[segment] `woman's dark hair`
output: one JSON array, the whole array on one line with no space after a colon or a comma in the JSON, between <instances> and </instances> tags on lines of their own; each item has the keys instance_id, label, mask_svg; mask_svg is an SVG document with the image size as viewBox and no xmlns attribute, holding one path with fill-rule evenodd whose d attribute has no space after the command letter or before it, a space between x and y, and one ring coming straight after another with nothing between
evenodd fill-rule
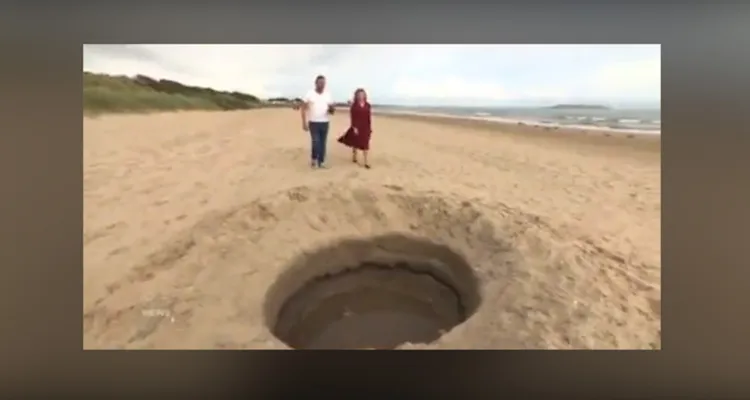
<instances>
[{"instance_id":1,"label":"woman's dark hair","mask_svg":"<svg viewBox=\"0 0 750 400\"><path fill-rule=\"evenodd\" d=\"M353 101L353 105L357 103L357 97L359 93L363 93L365 97L365 102L367 102L367 95L366 91L362 88L357 88L354 93L352 103Z\"/></svg>"},{"instance_id":2,"label":"woman's dark hair","mask_svg":"<svg viewBox=\"0 0 750 400\"><path fill-rule=\"evenodd\" d=\"M320 75L318 75L315 80L316 83L321 80L326 78L324 77L326 76Z\"/></svg>"}]
</instances>

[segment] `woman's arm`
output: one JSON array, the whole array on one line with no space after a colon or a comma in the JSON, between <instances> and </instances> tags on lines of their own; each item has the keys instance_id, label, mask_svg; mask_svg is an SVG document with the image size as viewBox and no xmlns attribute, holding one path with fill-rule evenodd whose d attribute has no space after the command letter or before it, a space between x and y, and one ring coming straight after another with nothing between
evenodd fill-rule
<instances>
[{"instance_id":1,"label":"woman's arm","mask_svg":"<svg viewBox=\"0 0 750 400\"><path fill-rule=\"evenodd\" d=\"M351 107L350 108L350 126L353 130L356 134L358 130L357 127L357 119L356 112L354 106L353 106Z\"/></svg>"},{"instance_id":2,"label":"woman's arm","mask_svg":"<svg viewBox=\"0 0 750 400\"><path fill-rule=\"evenodd\" d=\"M371 106L368 106L367 111L367 124L369 128L370 132L371 131L373 130L372 125L372 120L371 116L372 116Z\"/></svg>"}]
</instances>

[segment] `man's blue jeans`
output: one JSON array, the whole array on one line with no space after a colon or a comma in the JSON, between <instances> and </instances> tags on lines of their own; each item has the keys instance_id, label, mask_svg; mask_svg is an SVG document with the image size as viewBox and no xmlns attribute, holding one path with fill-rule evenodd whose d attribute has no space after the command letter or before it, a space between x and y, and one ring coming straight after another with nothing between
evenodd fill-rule
<instances>
[{"instance_id":1,"label":"man's blue jeans","mask_svg":"<svg viewBox=\"0 0 750 400\"><path fill-rule=\"evenodd\" d=\"M313 162L317 162L318 166L322 165L325 162L327 138L329 129L329 122L309 122L309 131L311 138L311 159Z\"/></svg>"}]
</instances>

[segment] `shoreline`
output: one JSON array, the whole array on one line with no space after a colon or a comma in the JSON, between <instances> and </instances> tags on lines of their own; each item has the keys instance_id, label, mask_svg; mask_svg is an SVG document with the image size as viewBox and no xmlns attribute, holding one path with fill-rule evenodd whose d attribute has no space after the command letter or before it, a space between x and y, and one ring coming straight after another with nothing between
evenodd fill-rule
<instances>
[{"instance_id":1,"label":"shoreline","mask_svg":"<svg viewBox=\"0 0 750 400\"><path fill-rule=\"evenodd\" d=\"M630 129L628 128L614 128L581 124L570 124L548 123L529 119L509 118L491 116L455 115L443 113L435 113L411 111L374 111L374 113L382 115L407 115L427 117L434 117L460 119L467 120L491 122L502 124L510 124L523 125L540 128L544 128L574 130L595 131L605 133L643 135L652 135L661 136L661 129L657 130Z\"/></svg>"},{"instance_id":2,"label":"shoreline","mask_svg":"<svg viewBox=\"0 0 750 400\"><path fill-rule=\"evenodd\" d=\"M573 146L594 146L597 150L611 150L611 154L622 155L621 150L638 150L638 153L649 153L660 158L661 152L661 134L649 133L635 133L630 131L581 125L565 125L534 123L519 120L495 117L460 116L437 113L379 111L375 109L372 113L380 119L411 121L468 129L495 135L515 136L522 140L533 142L553 141L557 144L568 147ZM263 112L263 110L284 109L284 107L273 107L245 110L183 110L140 112L90 113L84 110L82 118L93 120L109 116L122 117L142 115L159 115L195 113L221 114L228 113ZM335 118L349 118L340 114L348 111L348 107L336 107L337 112ZM287 109L296 114L297 110Z\"/></svg>"},{"instance_id":3,"label":"shoreline","mask_svg":"<svg viewBox=\"0 0 750 400\"><path fill-rule=\"evenodd\" d=\"M627 132L613 131L575 126L542 126L518 121L465 117L441 114L421 113L391 113L373 111L378 118L413 121L474 130L483 131L493 136L498 135L513 136L525 141L542 143L552 141L557 145L568 147L576 147L591 148L597 151L605 151L618 156L623 154L621 150L634 150L638 153L646 153L656 157L661 157L661 134L638 134Z\"/></svg>"}]
</instances>

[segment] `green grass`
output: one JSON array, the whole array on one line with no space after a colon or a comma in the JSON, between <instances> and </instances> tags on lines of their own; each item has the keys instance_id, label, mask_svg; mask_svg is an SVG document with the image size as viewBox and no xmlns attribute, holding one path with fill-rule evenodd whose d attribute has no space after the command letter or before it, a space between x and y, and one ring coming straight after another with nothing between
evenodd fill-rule
<instances>
[{"instance_id":1,"label":"green grass","mask_svg":"<svg viewBox=\"0 0 750 400\"><path fill-rule=\"evenodd\" d=\"M158 80L143 76L134 77L114 76L84 72L83 81L83 109L85 114L156 112L186 110L229 110L250 109L264 106L264 102L252 95L236 92L224 92L211 89L189 86L174 81Z\"/></svg>"}]
</instances>

